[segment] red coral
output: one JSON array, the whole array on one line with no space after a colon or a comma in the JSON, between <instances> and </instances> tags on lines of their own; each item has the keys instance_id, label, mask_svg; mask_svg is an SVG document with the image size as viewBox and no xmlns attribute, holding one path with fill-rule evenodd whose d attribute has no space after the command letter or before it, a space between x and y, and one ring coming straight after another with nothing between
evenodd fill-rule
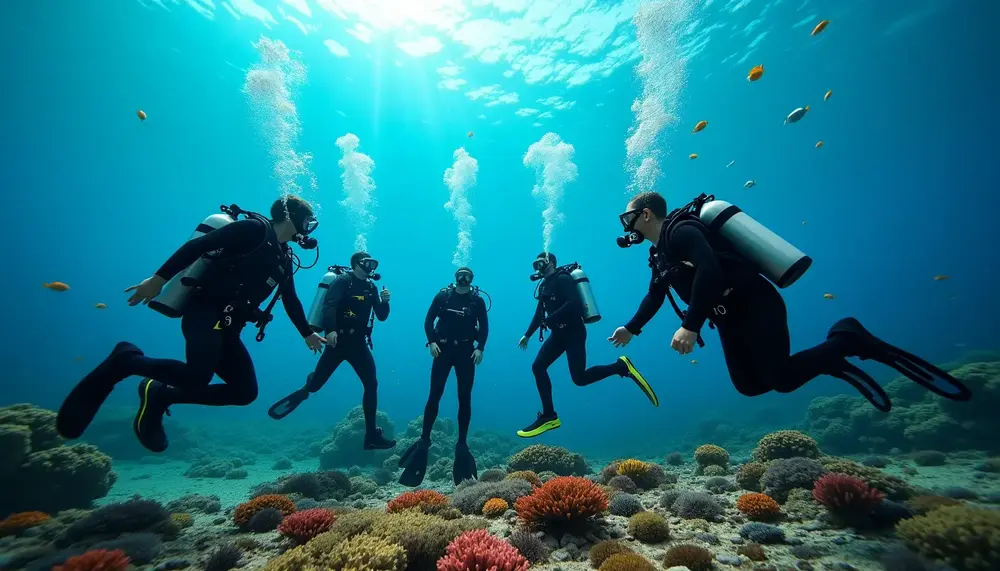
<instances>
[{"instance_id":1,"label":"red coral","mask_svg":"<svg viewBox=\"0 0 1000 571\"><path fill-rule=\"evenodd\" d=\"M336 516L333 511L322 508L314 508L293 513L284 518L278 527L278 532L301 545L309 541L319 534L328 531L336 520Z\"/></svg>"},{"instance_id":2,"label":"red coral","mask_svg":"<svg viewBox=\"0 0 1000 571\"><path fill-rule=\"evenodd\" d=\"M529 526L542 527L552 525L570 525L581 524L607 510L608 506L608 497L595 483L585 478L568 476L554 478L545 483L530 495L518 499L515 504L515 509L520 519Z\"/></svg>"},{"instance_id":3,"label":"red coral","mask_svg":"<svg viewBox=\"0 0 1000 571\"><path fill-rule=\"evenodd\" d=\"M437 571L466 571L470 570L489 571L526 571L530 565L529 561L512 545L491 535L485 530L467 531L455 538L446 548L446 555L437 561Z\"/></svg>"},{"instance_id":4,"label":"red coral","mask_svg":"<svg viewBox=\"0 0 1000 571\"><path fill-rule=\"evenodd\" d=\"M99 549L88 551L80 555L71 557L66 560L64 564L52 567L52 571L126 571L130 561L122 550L107 550Z\"/></svg>"},{"instance_id":5,"label":"red coral","mask_svg":"<svg viewBox=\"0 0 1000 571\"><path fill-rule=\"evenodd\" d=\"M448 504L448 498L442 493L432 490L417 490L415 491L405 492L389 502L387 508L387 513L394 513L414 508L419 508L424 511L427 507L443 506Z\"/></svg>"},{"instance_id":6,"label":"red coral","mask_svg":"<svg viewBox=\"0 0 1000 571\"><path fill-rule=\"evenodd\" d=\"M813 490L813 498L819 503L825 506L832 514L843 517L858 517L867 515L884 500L885 494L871 487L861 479L840 473L829 473L816 480Z\"/></svg>"}]
</instances>

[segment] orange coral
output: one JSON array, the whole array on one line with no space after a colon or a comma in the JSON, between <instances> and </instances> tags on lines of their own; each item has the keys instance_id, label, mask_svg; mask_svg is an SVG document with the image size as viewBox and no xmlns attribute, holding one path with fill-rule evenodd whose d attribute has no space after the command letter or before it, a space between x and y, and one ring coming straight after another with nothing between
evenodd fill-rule
<instances>
[{"instance_id":1,"label":"orange coral","mask_svg":"<svg viewBox=\"0 0 1000 571\"><path fill-rule=\"evenodd\" d=\"M71 557L66 560L64 564L51 567L53 571L126 571L130 561L122 550L114 550L112 551L99 549L88 551L80 555Z\"/></svg>"},{"instance_id":2,"label":"orange coral","mask_svg":"<svg viewBox=\"0 0 1000 571\"><path fill-rule=\"evenodd\" d=\"M522 497L516 501L515 508L521 521L530 526L542 527L552 525L567 525L581 524L608 509L608 496L593 482L585 478L568 476L553 478L535 490L531 495Z\"/></svg>"},{"instance_id":3,"label":"orange coral","mask_svg":"<svg viewBox=\"0 0 1000 571\"><path fill-rule=\"evenodd\" d=\"M619 464L617 471L617 475L624 475L633 479L637 476L644 476L650 469L649 463L634 459L627 459Z\"/></svg>"},{"instance_id":4,"label":"orange coral","mask_svg":"<svg viewBox=\"0 0 1000 571\"><path fill-rule=\"evenodd\" d=\"M444 506L448 504L448 500L446 496L439 492L432 490L417 490L403 493L388 503L386 511L389 513L394 513L414 508L418 508L423 511L428 507Z\"/></svg>"},{"instance_id":5,"label":"orange coral","mask_svg":"<svg viewBox=\"0 0 1000 571\"><path fill-rule=\"evenodd\" d=\"M506 476L506 480L515 479L521 479L527 481L532 484L532 486L536 488L541 486L542 482L539 476L534 471L515 471Z\"/></svg>"},{"instance_id":6,"label":"orange coral","mask_svg":"<svg viewBox=\"0 0 1000 571\"><path fill-rule=\"evenodd\" d=\"M243 527L247 525L251 517L260 511L267 508L273 508L278 510L284 517L296 511L295 503L285 495L270 494L260 496L237 506L233 513L234 521L238 526Z\"/></svg>"},{"instance_id":7,"label":"orange coral","mask_svg":"<svg viewBox=\"0 0 1000 571\"><path fill-rule=\"evenodd\" d=\"M0 521L0 537L12 535L17 535L29 528L34 527L50 519L49 515L43 512L35 511L15 513Z\"/></svg>"},{"instance_id":8,"label":"orange coral","mask_svg":"<svg viewBox=\"0 0 1000 571\"><path fill-rule=\"evenodd\" d=\"M745 493L737 499L736 506L739 511L752 519L765 519L774 517L780 513L780 507L776 501L765 493Z\"/></svg>"},{"instance_id":9,"label":"orange coral","mask_svg":"<svg viewBox=\"0 0 1000 571\"><path fill-rule=\"evenodd\" d=\"M509 509L509 505L507 501L501 498L492 498L486 502L482 510L483 515L487 517L498 517L504 514Z\"/></svg>"}]
</instances>

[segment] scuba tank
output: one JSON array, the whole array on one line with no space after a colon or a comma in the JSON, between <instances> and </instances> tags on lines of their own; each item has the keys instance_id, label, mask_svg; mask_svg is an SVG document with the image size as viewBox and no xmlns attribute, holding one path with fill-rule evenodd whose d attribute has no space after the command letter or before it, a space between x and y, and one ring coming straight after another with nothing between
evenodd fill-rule
<instances>
[{"instance_id":1,"label":"scuba tank","mask_svg":"<svg viewBox=\"0 0 1000 571\"><path fill-rule=\"evenodd\" d=\"M207 257L202 256L192 264L177 274L165 284L159 295L149 302L148 307L168 317L175 318L181 317L188 298L196 286L197 280L203 276L206 270L213 260ZM235 217L227 212L210 215L199 224L187 242L227 225L235 220Z\"/></svg>"},{"instance_id":2,"label":"scuba tank","mask_svg":"<svg viewBox=\"0 0 1000 571\"><path fill-rule=\"evenodd\" d=\"M731 244L737 253L750 262L756 265L762 275L767 278L780 288L788 287L800 278L812 264L811 258L776 234L749 216L738 207L722 200L715 200L713 196L702 195L695 202L700 202L697 213L701 222L711 229L717 232Z\"/></svg>"},{"instance_id":3,"label":"scuba tank","mask_svg":"<svg viewBox=\"0 0 1000 571\"><path fill-rule=\"evenodd\" d=\"M589 278L578 263L572 261L572 263L556 268L555 273L567 273L573 280L580 295L582 307L582 316L585 324L590 324L602 320L593 292ZM530 276L531 281L539 281L543 279L542 274L536 273ZM538 292L536 287L536 299Z\"/></svg>"},{"instance_id":4,"label":"scuba tank","mask_svg":"<svg viewBox=\"0 0 1000 571\"><path fill-rule=\"evenodd\" d=\"M307 315L307 319L310 326L316 333L323 333L323 311L326 295L334 280L346 273L351 271L350 267L339 265L333 265L328 267L328 271L319 282L314 298ZM374 273L369 277L373 282L381 278L380 274Z\"/></svg>"}]
</instances>

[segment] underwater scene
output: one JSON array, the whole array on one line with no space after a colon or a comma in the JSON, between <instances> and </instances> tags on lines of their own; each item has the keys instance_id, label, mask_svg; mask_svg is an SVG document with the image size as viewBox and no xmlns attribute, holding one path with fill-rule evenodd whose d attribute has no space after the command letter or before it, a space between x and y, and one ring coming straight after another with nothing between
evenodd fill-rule
<instances>
[{"instance_id":1,"label":"underwater scene","mask_svg":"<svg viewBox=\"0 0 1000 571\"><path fill-rule=\"evenodd\" d=\"M996 87L998 3L933 0L127 0L98 2L39 0L6 5L0 38L5 73L2 172L10 257L0 288L6 300L0 395L0 569L38 571L526 571L1000 571L1000 306Z\"/></svg>"}]
</instances>

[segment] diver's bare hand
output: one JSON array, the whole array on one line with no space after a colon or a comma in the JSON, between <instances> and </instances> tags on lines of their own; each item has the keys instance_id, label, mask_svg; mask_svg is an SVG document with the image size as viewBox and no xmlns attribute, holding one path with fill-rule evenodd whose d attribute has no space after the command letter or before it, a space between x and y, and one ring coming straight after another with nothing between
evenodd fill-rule
<instances>
[{"instance_id":1,"label":"diver's bare hand","mask_svg":"<svg viewBox=\"0 0 1000 571\"><path fill-rule=\"evenodd\" d=\"M483 351L479 349L475 349L472 355L473 364L478 365L482 362L483 356Z\"/></svg>"},{"instance_id":2,"label":"diver's bare hand","mask_svg":"<svg viewBox=\"0 0 1000 571\"><path fill-rule=\"evenodd\" d=\"M429 351L432 358L437 358L440 354L440 348L437 343L429 343Z\"/></svg>"},{"instance_id":3,"label":"diver's bare hand","mask_svg":"<svg viewBox=\"0 0 1000 571\"><path fill-rule=\"evenodd\" d=\"M671 342L671 347L680 354L683 355L690 354L693 350L694 345L698 337L698 333L688 330L681 326L675 333Z\"/></svg>"},{"instance_id":4,"label":"diver's bare hand","mask_svg":"<svg viewBox=\"0 0 1000 571\"><path fill-rule=\"evenodd\" d=\"M519 341L517 345L521 350L525 350L528 344L529 340L527 336L523 336Z\"/></svg>"},{"instance_id":5,"label":"diver's bare hand","mask_svg":"<svg viewBox=\"0 0 1000 571\"><path fill-rule=\"evenodd\" d=\"M124 291L125 293L134 292L128 299L129 306L134 306L140 303L144 304L148 304L151 300L159 295L166 281L157 274L143 280L140 284L128 287Z\"/></svg>"},{"instance_id":6,"label":"diver's bare hand","mask_svg":"<svg viewBox=\"0 0 1000 571\"><path fill-rule=\"evenodd\" d=\"M327 346L331 347L336 347L338 340L338 334L336 331L332 331L327 334L326 338L326 342Z\"/></svg>"},{"instance_id":7,"label":"diver's bare hand","mask_svg":"<svg viewBox=\"0 0 1000 571\"><path fill-rule=\"evenodd\" d=\"M615 347L623 347L629 344L633 337L633 333L629 331L624 327L618 327L608 339Z\"/></svg>"},{"instance_id":8,"label":"diver's bare hand","mask_svg":"<svg viewBox=\"0 0 1000 571\"><path fill-rule=\"evenodd\" d=\"M312 334L304 339L307 346L314 353L319 352L322 348L325 343L326 345L326 340L321 336L316 333L312 333Z\"/></svg>"}]
</instances>

